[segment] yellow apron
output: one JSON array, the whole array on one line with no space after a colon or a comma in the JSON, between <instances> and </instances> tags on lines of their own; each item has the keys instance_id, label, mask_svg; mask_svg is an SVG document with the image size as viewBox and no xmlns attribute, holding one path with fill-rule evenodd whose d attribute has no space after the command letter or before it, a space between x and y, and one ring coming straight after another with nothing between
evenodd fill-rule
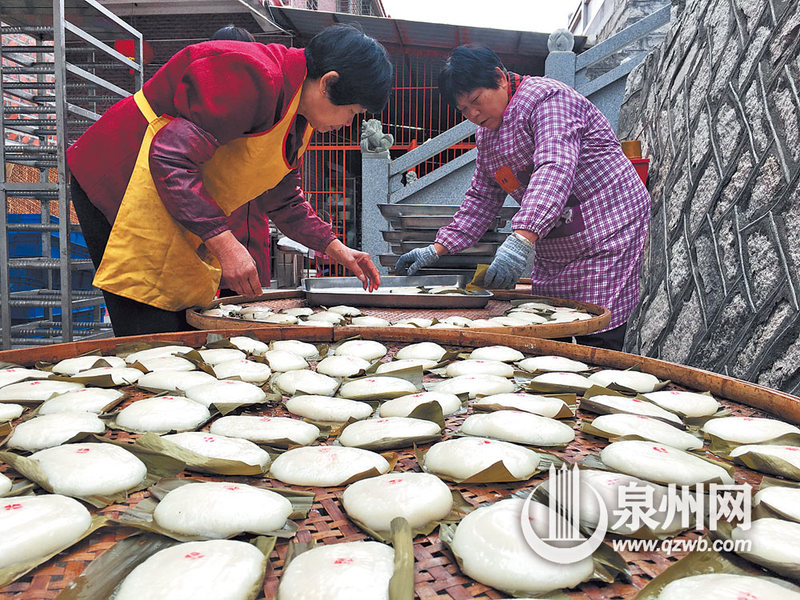
<instances>
[{"instance_id":1,"label":"yellow apron","mask_svg":"<svg viewBox=\"0 0 800 600\"><path fill-rule=\"evenodd\" d=\"M198 236L191 233L172 218L158 195L149 167L149 151L154 136L172 118L155 114L140 90L134 96L137 105L149 123L100 265L93 282L97 288L165 310L176 311L197 305L206 305L212 300L219 286L221 275L218 261L207 249ZM275 186L297 165L287 163L285 156L285 142L298 110L300 92L298 88L285 115L270 129L261 133L236 139L218 148L211 160L203 164L200 169L205 187L226 215ZM296 161L303 154L314 131L310 126L306 128Z\"/></svg>"}]
</instances>

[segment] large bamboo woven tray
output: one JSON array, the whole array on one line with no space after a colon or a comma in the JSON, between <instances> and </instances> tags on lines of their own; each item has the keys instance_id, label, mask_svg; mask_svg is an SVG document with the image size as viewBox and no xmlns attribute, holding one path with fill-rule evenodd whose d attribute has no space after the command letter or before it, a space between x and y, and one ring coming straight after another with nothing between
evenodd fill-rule
<instances>
[{"instance_id":1,"label":"large bamboo woven tray","mask_svg":"<svg viewBox=\"0 0 800 600\"><path fill-rule=\"evenodd\" d=\"M593 304L571 300L536 296L520 290L491 290L494 296L484 308L407 308L361 307L363 314L383 318L393 322L408 318L421 317L443 319L449 316L459 316L474 319L485 319L502 315L512 307L511 300L543 301L555 306L575 308L593 315L591 319L562 323L552 323L514 327L480 328L480 332L552 339L586 335L602 330L609 324L611 316L609 309ZM274 290L250 300L237 296L215 300L209 307L214 307L220 304L246 304L250 306L264 305L277 312L283 309L309 306L302 290ZM188 324L198 329L216 329L221 328L242 329L263 328L266 324L236 318L207 316L197 309L187 309L186 314ZM347 326L348 335L360 335L371 328ZM471 328L470 332L479 331Z\"/></svg>"},{"instance_id":2,"label":"large bamboo woven tray","mask_svg":"<svg viewBox=\"0 0 800 600\"><path fill-rule=\"evenodd\" d=\"M771 389L691 368L628 354L545 340L464 331L380 328L362 332L362 338L380 340L389 347L391 357L401 346L420 341L434 341L453 349L465 349L502 343L530 355L556 354L602 367L621 368L635 367L672 382L669 388L711 392L736 416L762 416L767 412L800 424L800 399ZM26 576L0 590L0 599L53 599L97 557L119 540L135 533L127 528L111 528L87 538ZM461 574L452 556L435 533L414 539L415 589L417 598L503 598L508 596L478 583ZM300 522L296 541L315 540L322 544L369 539L347 517L339 501L343 488L296 488L315 491L316 499L308 517ZM200 347L210 332L191 332L99 340L0 352L0 360L31 366L36 361L54 361L96 350L112 355L118 343L137 341L171 341ZM631 583L616 582L612 584L585 583L568 593L571 598L592 600L633 598L638 590L682 556L680 552L667 557L652 552L622 552L634 578ZM315 342L334 342L350 336L352 332L344 329L292 328L270 327L250 332L261 340L294 339ZM453 485L473 504L494 502L518 490L533 487L543 480L541 475L525 483ZM554 452L571 463L599 451L607 442L581 432L576 418L576 439L568 447ZM270 558L261 598L271 598L275 595L290 542L279 541ZM93 511L114 517L141 501L147 492L137 492L124 503ZM420 471L412 450L401 450L396 471ZM736 481L758 485L762 476L752 471L736 467ZM227 480L287 487L274 480L251 477L226 477ZM467 415L447 417L445 438L451 435ZM281 406L268 406L257 413L289 416ZM122 440L133 434L107 431L106 436ZM238 330L220 330L213 333L229 336L241 334ZM686 532L678 538L697 538L703 532ZM145 395L132 389L134 400ZM579 411L578 417L588 416Z\"/></svg>"}]
</instances>

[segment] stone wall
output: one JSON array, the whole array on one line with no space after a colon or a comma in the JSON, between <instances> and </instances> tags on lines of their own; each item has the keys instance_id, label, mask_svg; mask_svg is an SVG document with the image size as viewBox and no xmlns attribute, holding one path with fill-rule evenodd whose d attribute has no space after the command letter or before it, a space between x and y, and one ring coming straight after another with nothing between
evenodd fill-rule
<instances>
[{"instance_id":1,"label":"stone wall","mask_svg":"<svg viewBox=\"0 0 800 600\"><path fill-rule=\"evenodd\" d=\"M643 269L642 301L631 319L626 347L630 351L705 368L792 392L800 392L800 96L800 4L795 0L687 0L684 10L672 24L667 38L629 77L626 97L620 113L620 139L642 139L645 156L652 157L649 186L653 199L649 246Z\"/></svg>"}]
</instances>

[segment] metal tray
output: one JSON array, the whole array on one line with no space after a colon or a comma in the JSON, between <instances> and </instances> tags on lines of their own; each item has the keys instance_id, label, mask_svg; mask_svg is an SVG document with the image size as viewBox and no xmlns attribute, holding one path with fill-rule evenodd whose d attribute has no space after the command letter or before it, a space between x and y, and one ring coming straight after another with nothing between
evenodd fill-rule
<instances>
[{"instance_id":1,"label":"metal tray","mask_svg":"<svg viewBox=\"0 0 800 600\"><path fill-rule=\"evenodd\" d=\"M413 243L420 242L424 242L428 244L434 242L438 231L437 229L414 229L416 230L396 231L382 231L383 239L388 242L392 243L409 242ZM480 241L487 243L502 242L506 238L507 234L493 231L489 231L484 234Z\"/></svg>"},{"instance_id":2,"label":"metal tray","mask_svg":"<svg viewBox=\"0 0 800 600\"><path fill-rule=\"evenodd\" d=\"M461 205L443 204L408 204L398 203L396 204L379 204L378 206L382 215L386 218L405 216L451 216L455 214ZM516 214L518 207L512 206L510 207L501 207L497 217L507 220L511 218Z\"/></svg>"},{"instance_id":3,"label":"metal tray","mask_svg":"<svg viewBox=\"0 0 800 600\"><path fill-rule=\"evenodd\" d=\"M493 256L501 244L497 242L495 243L478 243L461 251L459 254L472 255L488 255ZM420 241L418 242L403 242L391 245L391 250L398 254L403 254L412 250L426 247L431 243Z\"/></svg>"},{"instance_id":4,"label":"metal tray","mask_svg":"<svg viewBox=\"0 0 800 600\"><path fill-rule=\"evenodd\" d=\"M443 256L435 263L436 267L447 268L461 268L466 269L470 268L474 271L478 264L490 264L495 257L492 255L471 255L457 254L455 255L447 255ZM390 267L394 266L399 256L395 254L384 254L379 256L379 261L382 266Z\"/></svg>"},{"instance_id":5,"label":"metal tray","mask_svg":"<svg viewBox=\"0 0 800 600\"><path fill-rule=\"evenodd\" d=\"M437 229L449 225L452 221L452 216L401 216L389 220L390 226L395 229ZM488 230L496 230L502 228L508 219L502 218L496 218L489 226Z\"/></svg>"},{"instance_id":6,"label":"metal tray","mask_svg":"<svg viewBox=\"0 0 800 600\"><path fill-rule=\"evenodd\" d=\"M453 285L463 288L469 281L468 276L438 275L436 276L385 276L381 278L381 289L371 293L362 290L360 281L354 277L307 278L302 280L301 287L309 305L325 305L329 306L343 304L354 306L372 306L406 308L483 308L494 295L490 292L481 289L468 295L460 294L405 294L380 292L389 288L401 287Z\"/></svg>"}]
</instances>

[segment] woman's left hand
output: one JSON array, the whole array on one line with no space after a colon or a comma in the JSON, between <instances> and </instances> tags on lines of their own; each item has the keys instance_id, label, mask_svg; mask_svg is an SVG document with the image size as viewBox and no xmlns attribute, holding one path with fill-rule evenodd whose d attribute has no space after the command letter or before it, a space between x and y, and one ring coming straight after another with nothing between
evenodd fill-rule
<instances>
[{"instance_id":1,"label":"woman's left hand","mask_svg":"<svg viewBox=\"0 0 800 600\"><path fill-rule=\"evenodd\" d=\"M352 271L357 278L361 281L364 289L372 292L380 286L380 275L369 254L350 248L337 239L332 242L326 247L325 252L332 260L348 269Z\"/></svg>"}]
</instances>

